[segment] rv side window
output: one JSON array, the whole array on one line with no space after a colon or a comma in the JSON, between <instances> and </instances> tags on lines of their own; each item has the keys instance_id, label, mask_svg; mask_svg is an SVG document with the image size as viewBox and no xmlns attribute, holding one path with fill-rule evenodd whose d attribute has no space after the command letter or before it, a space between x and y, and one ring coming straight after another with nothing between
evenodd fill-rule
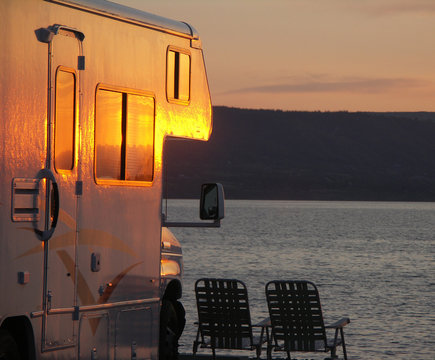
<instances>
[{"instance_id":1,"label":"rv side window","mask_svg":"<svg viewBox=\"0 0 435 360\"><path fill-rule=\"evenodd\" d=\"M76 105L76 77L74 71L59 67L56 73L55 107L55 159L54 161L56 170L72 170L74 165L74 148Z\"/></svg>"},{"instance_id":2,"label":"rv side window","mask_svg":"<svg viewBox=\"0 0 435 360\"><path fill-rule=\"evenodd\" d=\"M116 180L149 182L153 181L154 155L154 100L152 96L102 89L98 89L96 100L96 118L95 131L96 153L96 179L101 180Z\"/></svg>"},{"instance_id":3,"label":"rv side window","mask_svg":"<svg viewBox=\"0 0 435 360\"><path fill-rule=\"evenodd\" d=\"M126 141L126 172L125 176L126 180L137 181L152 181L153 177L154 141L154 98L137 95L127 94L127 118Z\"/></svg>"},{"instance_id":4,"label":"rv side window","mask_svg":"<svg viewBox=\"0 0 435 360\"><path fill-rule=\"evenodd\" d=\"M173 102L187 104L190 99L190 55L180 51L169 49L167 56L167 97L169 102Z\"/></svg>"}]
</instances>

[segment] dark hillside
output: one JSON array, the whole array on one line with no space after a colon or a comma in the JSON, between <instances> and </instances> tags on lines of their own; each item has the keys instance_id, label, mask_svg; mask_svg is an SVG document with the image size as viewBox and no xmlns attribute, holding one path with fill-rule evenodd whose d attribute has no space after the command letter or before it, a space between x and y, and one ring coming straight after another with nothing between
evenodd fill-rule
<instances>
[{"instance_id":1,"label":"dark hillside","mask_svg":"<svg viewBox=\"0 0 435 360\"><path fill-rule=\"evenodd\" d=\"M165 148L168 168L168 196L173 198L182 197L198 197L199 185L204 182L221 182L224 186L227 198L240 199L283 199L435 201L435 113L359 113L337 112L288 112L264 110L250 110L220 107L214 107L214 131L209 142L179 141L168 141Z\"/></svg>"}]
</instances>

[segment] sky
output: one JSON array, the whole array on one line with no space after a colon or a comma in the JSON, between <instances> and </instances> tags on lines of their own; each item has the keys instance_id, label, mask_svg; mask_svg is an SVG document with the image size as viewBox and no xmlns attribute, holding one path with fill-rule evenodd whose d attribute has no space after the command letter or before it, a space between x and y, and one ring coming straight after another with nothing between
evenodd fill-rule
<instances>
[{"instance_id":1,"label":"sky","mask_svg":"<svg viewBox=\"0 0 435 360\"><path fill-rule=\"evenodd\" d=\"M194 26L201 36L213 105L231 106L244 108L321 111L435 111L435 0L111 0L118 3L176 20L184 21Z\"/></svg>"}]
</instances>

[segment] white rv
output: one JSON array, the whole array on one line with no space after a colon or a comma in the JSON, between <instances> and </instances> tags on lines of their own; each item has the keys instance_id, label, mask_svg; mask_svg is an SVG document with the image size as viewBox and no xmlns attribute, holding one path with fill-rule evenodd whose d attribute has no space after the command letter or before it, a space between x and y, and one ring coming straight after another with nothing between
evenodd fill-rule
<instances>
[{"instance_id":1,"label":"white rv","mask_svg":"<svg viewBox=\"0 0 435 360\"><path fill-rule=\"evenodd\" d=\"M184 226L165 222L162 216L163 149L166 137L208 140L212 129L212 111L200 40L194 29L187 24L166 19L102 0L0 0L0 359L145 359L172 358L176 350L176 342L183 325L183 310L180 305L182 261L179 243L165 226ZM222 215L220 186L204 185L202 218L218 222Z\"/></svg>"}]
</instances>

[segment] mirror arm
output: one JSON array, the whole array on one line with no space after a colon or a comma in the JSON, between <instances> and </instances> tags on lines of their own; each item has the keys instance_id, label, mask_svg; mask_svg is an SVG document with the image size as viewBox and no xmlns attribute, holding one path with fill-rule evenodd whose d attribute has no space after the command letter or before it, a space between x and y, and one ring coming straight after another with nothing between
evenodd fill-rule
<instances>
[{"instance_id":1,"label":"mirror arm","mask_svg":"<svg viewBox=\"0 0 435 360\"><path fill-rule=\"evenodd\" d=\"M192 227L201 228L217 228L221 226L220 221L221 220L217 220L213 222L169 222L163 221L162 224L163 227L177 227L194 228Z\"/></svg>"}]
</instances>

